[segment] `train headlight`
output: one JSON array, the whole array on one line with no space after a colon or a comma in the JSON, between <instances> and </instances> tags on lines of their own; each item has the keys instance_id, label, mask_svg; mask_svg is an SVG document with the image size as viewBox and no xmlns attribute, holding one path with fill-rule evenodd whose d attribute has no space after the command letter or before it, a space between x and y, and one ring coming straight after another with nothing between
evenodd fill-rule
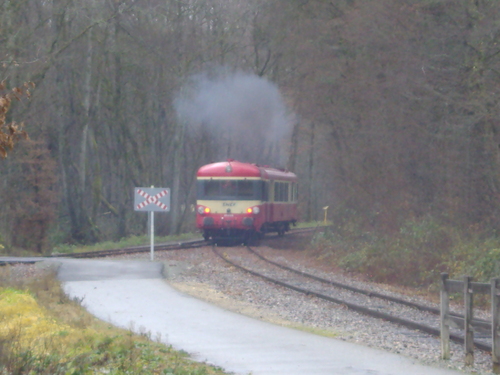
<instances>
[{"instance_id":1,"label":"train headlight","mask_svg":"<svg viewBox=\"0 0 500 375\"><path fill-rule=\"evenodd\" d=\"M201 215L210 213L210 208L203 206L198 206L197 210L198 214L200 214Z\"/></svg>"},{"instance_id":2,"label":"train headlight","mask_svg":"<svg viewBox=\"0 0 500 375\"><path fill-rule=\"evenodd\" d=\"M260 212L260 208L258 207L251 207L247 209L247 213L252 214L250 213L257 214Z\"/></svg>"}]
</instances>

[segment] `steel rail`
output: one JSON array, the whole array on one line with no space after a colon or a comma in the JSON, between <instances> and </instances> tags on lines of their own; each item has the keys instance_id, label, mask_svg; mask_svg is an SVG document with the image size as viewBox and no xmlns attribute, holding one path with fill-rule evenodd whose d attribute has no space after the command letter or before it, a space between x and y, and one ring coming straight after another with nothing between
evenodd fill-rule
<instances>
[{"instance_id":1,"label":"steel rail","mask_svg":"<svg viewBox=\"0 0 500 375\"><path fill-rule=\"evenodd\" d=\"M117 255L137 253L144 253L150 251L150 245L145 245L141 246L131 247L119 249L113 249L98 251L82 252L78 253L64 254L58 254L49 256L57 258L61 257L82 258L94 258L110 256ZM154 251L158 251L177 250L182 249L202 247L207 245L207 242L203 240L192 240L190 241L173 243L169 244L159 244L154 246Z\"/></svg>"},{"instance_id":2,"label":"steel rail","mask_svg":"<svg viewBox=\"0 0 500 375\"><path fill-rule=\"evenodd\" d=\"M150 245L144 245L140 246L103 250L72 253L67 253L51 254L46 256L34 257L29 257L30 260L23 260L21 259L8 261L0 260L0 266L19 264L32 264L45 259L46 258L100 258L109 256L138 253L145 253L150 251ZM183 249L196 248L209 245L209 243L204 240L190 240L186 241L173 243L160 244L154 245L154 250L157 251L178 250ZM310 228L291 229L290 234L297 234L311 232L315 232L318 228L325 229L322 227L314 227Z\"/></svg>"},{"instance_id":3,"label":"steel rail","mask_svg":"<svg viewBox=\"0 0 500 375\"><path fill-rule=\"evenodd\" d=\"M19 264L32 264L45 259L70 258L99 258L118 255L138 253L145 253L150 251L150 246L147 245L140 246L94 251L71 253L52 254L45 257L39 257L39 259L33 259L37 257L29 257L29 260L23 260L21 259L9 261L0 261L0 266ZM154 251L165 251L186 249L202 247L203 246L207 246L207 242L203 240L188 240L190 241L162 244L158 244L154 246Z\"/></svg>"},{"instance_id":4,"label":"steel rail","mask_svg":"<svg viewBox=\"0 0 500 375\"><path fill-rule=\"evenodd\" d=\"M311 295L321 299L345 306L354 311L373 317L396 323L408 328L421 331L438 337L440 336L440 330L433 327L396 316L368 308L364 306L326 295L293 285L287 283L273 278L260 273L242 266L234 262L218 252L215 246L212 247L213 252L223 260L236 268L253 275L280 286L297 291L306 295ZM491 352L492 346L478 341L474 341L475 347L482 350ZM450 333L450 339L456 342L463 343L464 341L464 337L456 334Z\"/></svg>"},{"instance_id":5,"label":"steel rail","mask_svg":"<svg viewBox=\"0 0 500 375\"><path fill-rule=\"evenodd\" d=\"M436 315L440 315L440 309L435 307L428 306L396 297L372 291L362 289L346 284L322 278L303 271L292 268L276 262L269 259L260 254L247 245L247 250L265 262L272 264L280 268L314 280L340 288L371 297L373 297L403 305L423 311L431 313ZM476 318L472 320L472 325L476 327L480 327L484 329L491 329L491 323L486 320ZM463 324L464 316L457 313L450 312L450 318Z\"/></svg>"}]
</instances>

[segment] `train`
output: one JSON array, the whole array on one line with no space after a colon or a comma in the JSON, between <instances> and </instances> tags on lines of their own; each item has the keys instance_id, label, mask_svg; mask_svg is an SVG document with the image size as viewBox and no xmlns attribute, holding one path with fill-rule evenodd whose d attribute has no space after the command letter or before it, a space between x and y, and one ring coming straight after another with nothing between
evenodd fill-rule
<instances>
[{"instance_id":1,"label":"train","mask_svg":"<svg viewBox=\"0 0 500 375\"><path fill-rule=\"evenodd\" d=\"M225 240L240 240L244 243L260 238L267 233L275 232L280 236L289 231L291 226L295 226L298 219L297 207L298 195L298 180L295 174L287 170L227 159L229 160L204 165L198 169L196 179L197 202L196 207L196 226L202 233L205 240L217 242Z\"/></svg>"}]
</instances>

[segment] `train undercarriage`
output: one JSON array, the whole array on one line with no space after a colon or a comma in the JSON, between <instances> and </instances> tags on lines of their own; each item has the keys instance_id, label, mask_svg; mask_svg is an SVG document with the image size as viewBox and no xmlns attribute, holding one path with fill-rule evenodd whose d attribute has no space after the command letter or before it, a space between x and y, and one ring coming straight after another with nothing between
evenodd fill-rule
<instances>
[{"instance_id":1,"label":"train undercarriage","mask_svg":"<svg viewBox=\"0 0 500 375\"><path fill-rule=\"evenodd\" d=\"M280 237L290 230L290 225L295 225L296 221L285 221L281 222L264 223L259 232L254 229L243 229L231 227L212 229L203 229L203 236L206 241L212 240L211 241L218 244L227 243L233 243L256 244L266 233L277 233Z\"/></svg>"}]
</instances>

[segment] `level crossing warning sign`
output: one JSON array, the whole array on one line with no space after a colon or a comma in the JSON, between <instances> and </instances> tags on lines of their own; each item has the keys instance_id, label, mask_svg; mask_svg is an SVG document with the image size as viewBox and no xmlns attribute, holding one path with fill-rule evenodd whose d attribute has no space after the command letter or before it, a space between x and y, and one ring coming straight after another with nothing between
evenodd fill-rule
<instances>
[{"instance_id":1,"label":"level crossing warning sign","mask_svg":"<svg viewBox=\"0 0 500 375\"><path fill-rule=\"evenodd\" d=\"M134 201L134 207L135 211L157 211L166 212L170 211L170 188L135 188Z\"/></svg>"}]
</instances>

